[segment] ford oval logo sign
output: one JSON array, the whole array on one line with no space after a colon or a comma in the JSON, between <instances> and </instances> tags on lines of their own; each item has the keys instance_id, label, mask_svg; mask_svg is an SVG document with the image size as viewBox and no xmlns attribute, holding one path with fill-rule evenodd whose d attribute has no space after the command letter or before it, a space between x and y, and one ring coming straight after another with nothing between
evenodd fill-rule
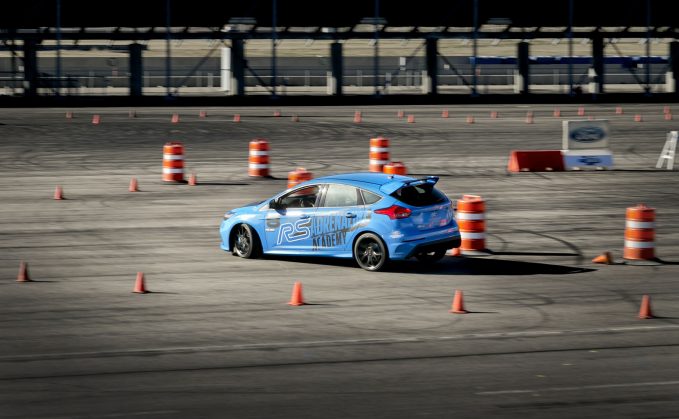
<instances>
[{"instance_id":1,"label":"ford oval logo sign","mask_svg":"<svg viewBox=\"0 0 679 419\"><path fill-rule=\"evenodd\" d=\"M589 166L593 166L598 164L602 162L602 159L592 156L582 156L578 161L583 164Z\"/></svg>"},{"instance_id":2,"label":"ford oval logo sign","mask_svg":"<svg viewBox=\"0 0 679 419\"><path fill-rule=\"evenodd\" d=\"M578 128L572 131L570 135L572 140L583 143L588 143L598 141L603 139L606 135L604 130L598 127L593 126Z\"/></svg>"}]
</instances>

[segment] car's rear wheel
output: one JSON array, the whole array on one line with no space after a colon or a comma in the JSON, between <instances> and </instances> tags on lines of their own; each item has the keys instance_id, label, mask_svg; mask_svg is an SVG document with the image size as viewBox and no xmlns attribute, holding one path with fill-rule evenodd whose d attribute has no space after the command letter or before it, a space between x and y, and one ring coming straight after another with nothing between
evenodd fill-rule
<instances>
[{"instance_id":1,"label":"car's rear wheel","mask_svg":"<svg viewBox=\"0 0 679 419\"><path fill-rule=\"evenodd\" d=\"M246 224L239 224L234 228L233 243L233 254L243 258L255 258L260 256L261 252L261 245L258 236L250 226Z\"/></svg>"},{"instance_id":2,"label":"car's rear wheel","mask_svg":"<svg viewBox=\"0 0 679 419\"><path fill-rule=\"evenodd\" d=\"M418 261L425 263L432 263L438 261L444 257L446 253L446 249L439 249L434 251L426 252L422 252L415 255Z\"/></svg>"},{"instance_id":3,"label":"car's rear wheel","mask_svg":"<svg viewBox=\"0 0 679 419\"><path fill-rule=\"evenodd\" d=\"M364 269L370 271L378 271L385 267L388 260L388 256L387 249L384 243L377 235L370 233L365 233L358 238L354 245L354 257L359 266Z\"/></svg>"}]
</instances>

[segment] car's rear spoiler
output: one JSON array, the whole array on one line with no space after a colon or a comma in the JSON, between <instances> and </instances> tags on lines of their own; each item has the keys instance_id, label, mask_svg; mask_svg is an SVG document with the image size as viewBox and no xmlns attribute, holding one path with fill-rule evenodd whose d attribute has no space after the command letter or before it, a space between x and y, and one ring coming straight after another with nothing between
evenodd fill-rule
<instances>
[{"instance_id":1,"label":"car's rear spoiler","mask_svg":"<svg viewBox=\"0 0 679 419\"><path fill-rule=\"evenodd\" d=\"M406 186L415 186L424 184L428 184L435 185L438 181L440 177L434 176L427 176L426 178L403 180L394 181L386 183L380 187L380 191L384 193L389 195L402 188Z\"/></svg>"}]
</instances>

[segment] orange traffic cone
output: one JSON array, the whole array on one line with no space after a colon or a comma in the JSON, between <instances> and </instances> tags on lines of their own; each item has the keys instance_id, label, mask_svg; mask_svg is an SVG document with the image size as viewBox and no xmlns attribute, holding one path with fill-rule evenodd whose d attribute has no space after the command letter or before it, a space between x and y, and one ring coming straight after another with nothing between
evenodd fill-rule
<instances>
[{"instance_id":1,"label":"orange traffic cone","mask_svg":"<svg viewBox=\"0 0 679 419\"><path fill-rule=\"evenodd\" d=\"M298 281L294 283L291 299L288 303L288 305L294 306L298 306L305 305L305 304L302 293L302 286L301 282Z\"/></svg>"},{"instance_id":2,"label":"orange traffic cone","mask_svg":"<svg viewBox=\"0 0 679 419\"><path fill-rule=\"evenodd\" d=\"M207 118L207 111L203 110L199 111L199 119L200 117L202 119Z\"/></svg>"},{"instance_id":3,"label":"orange traffic cone","mask_svg":"<svg viewBox=\"0 0 679 419\"><path fill-rule=\"evenodd\" d=\"M490 114L490 118L492 119L496 119L500 116L499 115L497 111L491 111Z\"/></svg>"},{"instance_id":4,"label":"orange traffic cone","mask_svg":"<svg viewBox=\"0 0 679 419\"><path fill-rule=\"evenodd\" d=\"M61 186L57 185L54 192L54 196L53 199L56 200L62 200L64 199L63 190Z\"/></svg>"},{"instance_id":5,"label":"orange traffic cone","mask_svg":"<svg viewBox=\"0 0 679 419\"><path fill-rule=\"evenodd\" d=\"M654 318L651 308L650 297L647 295L643 295L640 309L638 318L643 319L649 319Z\"/></svg>"},{"instance_id":6,"label":"orange traffic cone","mask_svg":"<svg viewBox=\"0 0 679 419\"><path fill-rule=\"evenodd\" d=\"M355 111L354 118L354 123L358 123L362 122L362 113L359 111Z\"/></svg>"},{"instance_id":7,"label":"orange traffic cone","mask_svg":"<svg viewBox=\"0 0 679 419\"><path fill-rule=\"evenodd\" d=\"M404 115L405 115L403 110L399 110L398 112L397 110L397 118L399 118L400 119L404 117Z\"/></svg>"},{"instance_id":8,"label":"orange traffic cone","mask_svg":"<svg viewBox=\"0 0 679 419\"><path fill-rule=\"evenodd\" d=\"M100 124L101 120L101 119L100 115L96 114L92 116L92 124L96 125Z\"/></svg>"},{"instance_id":9,"label":"orange traffic cone","mask_svg":"<svg viewBox=\"0 0 679 419\"><path fill-rule=\"evenodd\" d=\"M139 191L138 187L138 183L136 178L134 177L132 177L130 181L129 188L128 187L129 192L137 192Z\"/></svg>"},{"instance_id":10,"label":"orange traffic cone","mask_svg":"<svg viewBox=\"0 0 679 419\"><path fill-rule=\"evenodd\" d=\"M449 113L448 109L444 109L442 112L441 117L443 118L447 118L449 117Z\"/></svg>"},{"instance_id":11,"label":"orange traffic cone","mask_svg":"<svg viewBox=\"0 0 679 419\"><path fill-rule=\"evenodd\" d=\"M561 113L560 108L555 108L553 112L553 117L561 117Z\"/></svg>"},{"instance_id":12,"label":"orange traffic cone","mask_svg":"<svg viewBox=\"0 0 679 419\"><path fill-rule=\"evenodd\" d=\"M291 117L292 122L299 122L299 119L298 114L297 116L296 114Z\"/></svg>"},{"instance_id":13,"label":"orange traffic cone","mask_svg":"<svg viewBox=\"0 0 679 419\"><path fill-rule=\"evenodd\" d=\"M146 293L150 292L146 289L145 285L144 276L143 272L138 272L137 275L134 288L133 293Z\"/></svg>"},{"instance_id":14,"label":"orange traffic cone","mask_svg":"<svg viewBox=\"0 0 679 419\"><path fill-rule=\"evenodd\" d=\"M459 247L455 248L452 248L450 251L450 256L456 257L461 255L461 251Z\"/></svg>"},{"instance_id":15,"label":"orange traffic cone","mask_svg":"<svg viewBox=\"0 0 679 419\"><path fill-rule=\"evenodd\" d=\"M240 121L241 123L241 118L240 114L235 114L233 118L233 122L239 123Z\"/></svg>"},{"instance_id":16,"label":"orange traffic cone","mask_svg":"<svg viewBox=\"0 0 679 419\"><path fill-rule=\"evenodd\" d=\"M464 308L463 295L462 291L458 290L455 291L454 299L453 301L451 310L449 310L450 313L461 314L465 314L469 312Z\"/></svg>"},{"instance_id":17,"label":"orange traffic cone","mask_svg":"<svg viewBox=\"0 0 679 419\"><path fill-rule=\"evenodd\" d=\"M472 116L467 116L466 121L467 124L474 124L474 117Z\"/></svg>"},{"instance_id":18,"label":"orange traffic cone","mask_svg":"<svg viewBox=\"0 0 679 419\"><path fill-rule=\"evenodd\" d=\"M65 116L67 120L68 119L72 119L73 117L73 112L71 111L67 111Z\"/></svg>"},{"instance_id":19,"label":"orange traffic cone","mask_svg":"<svg viewBox=\"0 0 679 419\"><path fill-rule=\"evenodd\" d=\"M672 114L668 112L664 114L664 120L672 120L673 118L672 119Z\"/></svg>"},{"instance_id":20,"label":"orange traffic cone","mask_svg":"<svg viewBox=\"0 0 679 419\"><path fill-rule=\"evenodd\" d=\"M134 110L130 110L128 113L128 117L131 118L136 118L137 116L136 111Z\"/></svg>"},{"instance_id":21,"label":"orange traffic cone","mask_svg":"<svg viewBox=\"0 0 679 419\"><path fill-rule=\"evenodd\" d=\"M179 123L179 115L176 113L174 113L171 118L171 123L175 123L173 124Z\"/></svg>"},{"instance_id":22,"label":"orange traffic cone","mask_svg":"<svg viewBox=\"0 0 679 419\"><path fill-rule=\"evenodd\" d=\"M665 114L671 113L671 109L670 106L664 106L663 111L664 115Z\"/></svg>"},{"instance_id":23,"label":"orange traffic cone","mask_svg":"<svg viewBox=\"0 0 679 419\"><path fill-rule=\"evenodd\" d=\"M276 110L273 112L273 116L276 117L280 117L281 115L281 114L280 110Z\"/></svg>"},{"instance_id":24,"label":"orange traffic cone","mask_svg":"<svg viewBox=\"0 0 679 419\"><path fill-rule=\"evenodd\" d=\"M32 281L29 276L28 269L28 264L22 260L20 263L19 270L16 282L32 282Z\"/></svg>"},{"instance_id":25,"label":"orange traffic cone","mask_svg":"<svg viewBox=\"0 0 679 419\"><path fill-rule=\"evenodd\" d=\"M580 106L578 109L577 114L579 116L584 116L585 114L585 110L584 106Z\"/></svg>"},{"instance_id":26,"label":"orange traffic cone","mask_svg":"<svg viewBox=\"0 0 679 419\"><path fill-rule=\"evenodd\" d=\"M525 122L527 124L533 124L534 122L533 113L532 111L528 111L526 115Z\"/></svg>"},{"instance_id":27,"label":"orange traffic cone","mask_svg":"<svg viewBox=\"0 0 679 419\"><path fill-rule=\"evenodd\" d=\"M592 259L592 262L595 263L607 264L608 265L613 264L613 260L612 256L610 252L606 252Z\"/></svg>"},{"instance_id":28,"label":"orange traffic cone","mask_svg":"<svg viewBox=\"0 0 679 419\"><path fill-rule=\"evenodd\" d=\"M615 109L615 114L620 115L624 114L623 113L623 108L621 106L617 106Z\"/></svg>"},{"instance_id":29,"label":"orange traffic cone","mask_svg":"<svg viewBox=\"0 0 679 419\"><path fill-rule=\"evenodd\" d=\"M407 122L410 123L415 123L415 119L414 114L413 116L412 114L407 116Z\"/></svg>"},{"instance_id":30,"label":"orange traffic cone","mask_svg":"<svg viewBox=\"0 0 679 419\"><path fill-rule=\"evenodd\" d=\"M192 172L189 177L188 184L188 185L192 186L196 186L197 184L197 178L196 174Z\"/></svg>"},{"instance_id":31,"label":"orange traffic cone","mask_svg":"<svg viewBox=\"0 0 679 419\"><path fill-rule=\"evenodd\" d=\"M637 113L634 117L634 121L637 122L642 122L643 120L642 115L638 114Z\"/></svg>"}]
</instances>

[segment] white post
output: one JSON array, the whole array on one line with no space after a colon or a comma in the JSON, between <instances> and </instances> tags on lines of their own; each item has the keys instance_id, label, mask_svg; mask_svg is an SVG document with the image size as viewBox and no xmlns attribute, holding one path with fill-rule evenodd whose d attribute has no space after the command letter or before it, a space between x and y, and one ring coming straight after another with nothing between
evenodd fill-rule
<instances>
[{"instance_id":1,"label":"white post","mask_svg":"<svg viewBox=\"0 0 679 419\"><path fill-rule=\"evenodd\" d=\"M221 81L220 90L226 92L231 92L232 88L232 81L231 58L231 47L221 47L221 64L220 71Z\"/></svg>"}]
</instances>

